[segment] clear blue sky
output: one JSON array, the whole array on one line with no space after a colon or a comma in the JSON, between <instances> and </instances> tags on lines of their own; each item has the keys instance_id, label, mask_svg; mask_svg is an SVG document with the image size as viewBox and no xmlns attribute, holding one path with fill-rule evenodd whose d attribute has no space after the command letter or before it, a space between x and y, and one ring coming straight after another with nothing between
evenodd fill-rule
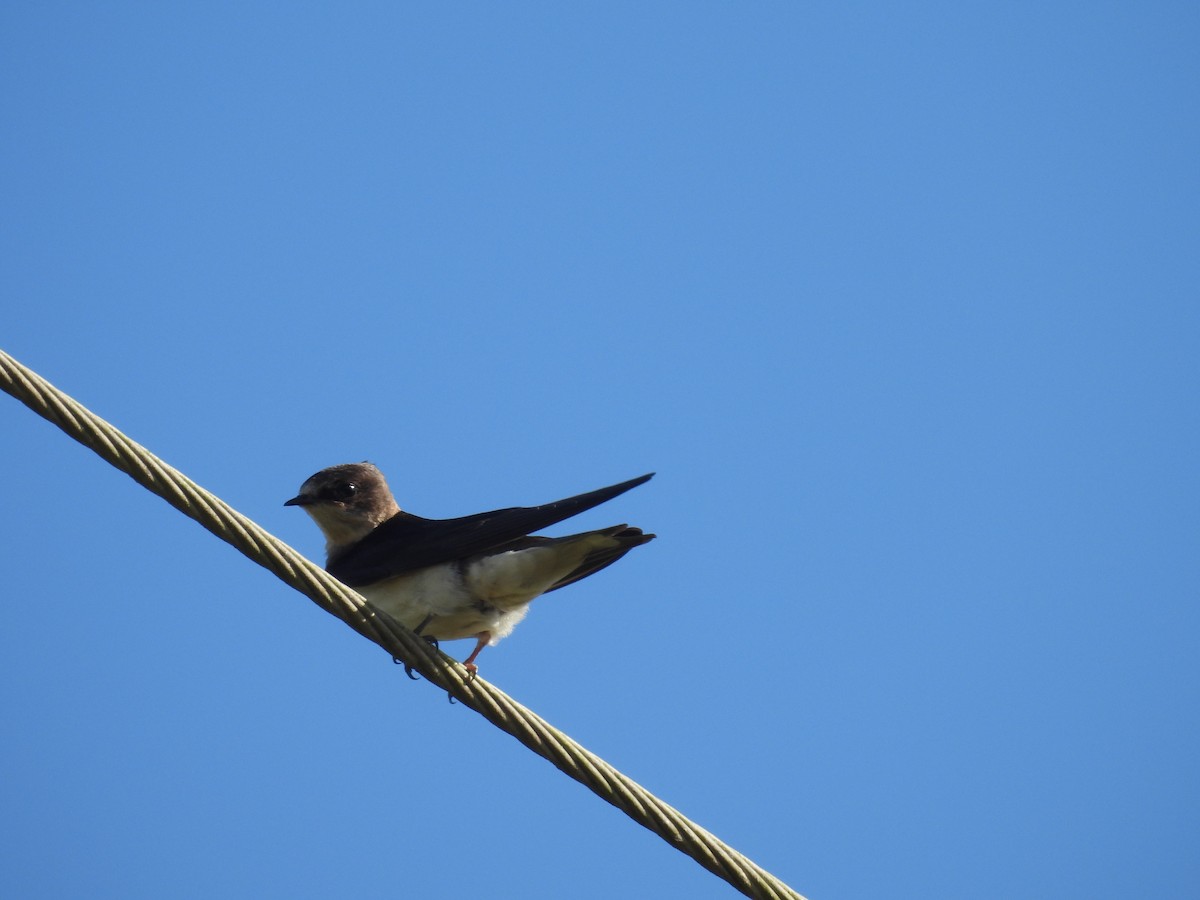
<instances>
[{"instance_id":1,"label":"clear blue sky","mask_svg":"<svg viewBox=\"0 0 1200 900\"><path fill-rule=\"evenodd\" d=\"M513 636L481 657L483 675L811 898L1194 897L1200 894L1200 117L1200 14L1194 4L318 4L6 4L0 16L1 347L313 559L323 552L314 524L282 503L319 467L369 457L387 473L405 509L432 517L547 501L654 470L655 481L553 532L631 522L661 536L597 577L540 600ZM731 889L424 682L412 683L378 650L14 402L0 396L5 622L0 638L0 893L20 898L731 897Z\"/></svg>"}]
</instances>

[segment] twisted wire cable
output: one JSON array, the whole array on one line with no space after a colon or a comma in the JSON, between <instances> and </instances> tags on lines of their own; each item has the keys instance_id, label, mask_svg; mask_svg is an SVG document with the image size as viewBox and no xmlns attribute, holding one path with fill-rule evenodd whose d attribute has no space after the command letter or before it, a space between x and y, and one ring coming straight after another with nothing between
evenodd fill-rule
<instances>
[{"instance_id":1,"label":"twisted wire cable","mask_svg":"<svg viewBox=\"0 0 1200 900\"><path fill-rule=\"evenodd\" d=\"M468 681L465 669L385 614L365 603L363 598L268 532L199 486L0 349L0 388L164 500L379 646L543 758L747 896L761 900L804 900L797 892L480 677Z\"/></svg>"}]
</instances>

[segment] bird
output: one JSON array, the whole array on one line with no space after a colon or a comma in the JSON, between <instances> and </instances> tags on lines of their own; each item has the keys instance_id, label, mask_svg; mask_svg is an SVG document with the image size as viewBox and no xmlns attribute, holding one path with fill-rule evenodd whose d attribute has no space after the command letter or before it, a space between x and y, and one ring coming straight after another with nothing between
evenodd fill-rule
<instances>
[{"instance_id":1,"label":"bird","mask_svg":"<svg viewBox=\"0 0 1200 900\"><path fill-rule=\"evenodd\" d=\"M634 548L657 537L624 524L557 538L531 534L607 501L649 480L654 473L540 506L505 508L452 519L428 519L400 510L381 470L368 461L330 466L309 477L285 506L299 506L315 521L326 539L326 571L429 642L474 638L477 645L463 663L470 679L476 677L479 652L509 635L526 614L534 598L574 583L612 564Z\"/></svg>"}]
</instances>

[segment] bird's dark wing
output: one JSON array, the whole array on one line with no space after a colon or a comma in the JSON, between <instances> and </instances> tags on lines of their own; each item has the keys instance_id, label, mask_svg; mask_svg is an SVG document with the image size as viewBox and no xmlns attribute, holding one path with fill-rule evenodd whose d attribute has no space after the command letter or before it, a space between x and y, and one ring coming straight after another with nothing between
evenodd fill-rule
<instances>
[{"instance_id":1,"label":"bird's dark wing","mask_svg":"<svg viewBox=\"0 0 1200 900\"><path fill-rule=\"evenodd\" d=\"M366 537L329 561L327 568L332 575L351 587L358 587L419 569L479 554L576 515L650 480L652 473L619 484L536 507L502 509L454 519L427 519L401 512L380 525Z\"/></svg>"}]
</instances>

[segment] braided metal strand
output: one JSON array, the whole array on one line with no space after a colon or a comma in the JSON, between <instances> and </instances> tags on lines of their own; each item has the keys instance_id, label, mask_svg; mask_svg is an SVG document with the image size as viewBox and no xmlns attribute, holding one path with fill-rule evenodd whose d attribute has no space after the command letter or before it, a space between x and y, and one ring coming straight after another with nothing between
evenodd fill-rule
<instances>
[{"instance_id":1,"label":"braided metal strand","mask_svg":"<svg viewBox=\"0 0 1200 900\"><path fill-rule=\"evenodd\" d=\"M466 680L465 669L383 613L366 604L360 596L292 549L0 350L0 387L120 470L256 562L439 687L513 737L745 895L763 900L804 900L799 894L483 679Z\"/></svg>"}]
</instances>

